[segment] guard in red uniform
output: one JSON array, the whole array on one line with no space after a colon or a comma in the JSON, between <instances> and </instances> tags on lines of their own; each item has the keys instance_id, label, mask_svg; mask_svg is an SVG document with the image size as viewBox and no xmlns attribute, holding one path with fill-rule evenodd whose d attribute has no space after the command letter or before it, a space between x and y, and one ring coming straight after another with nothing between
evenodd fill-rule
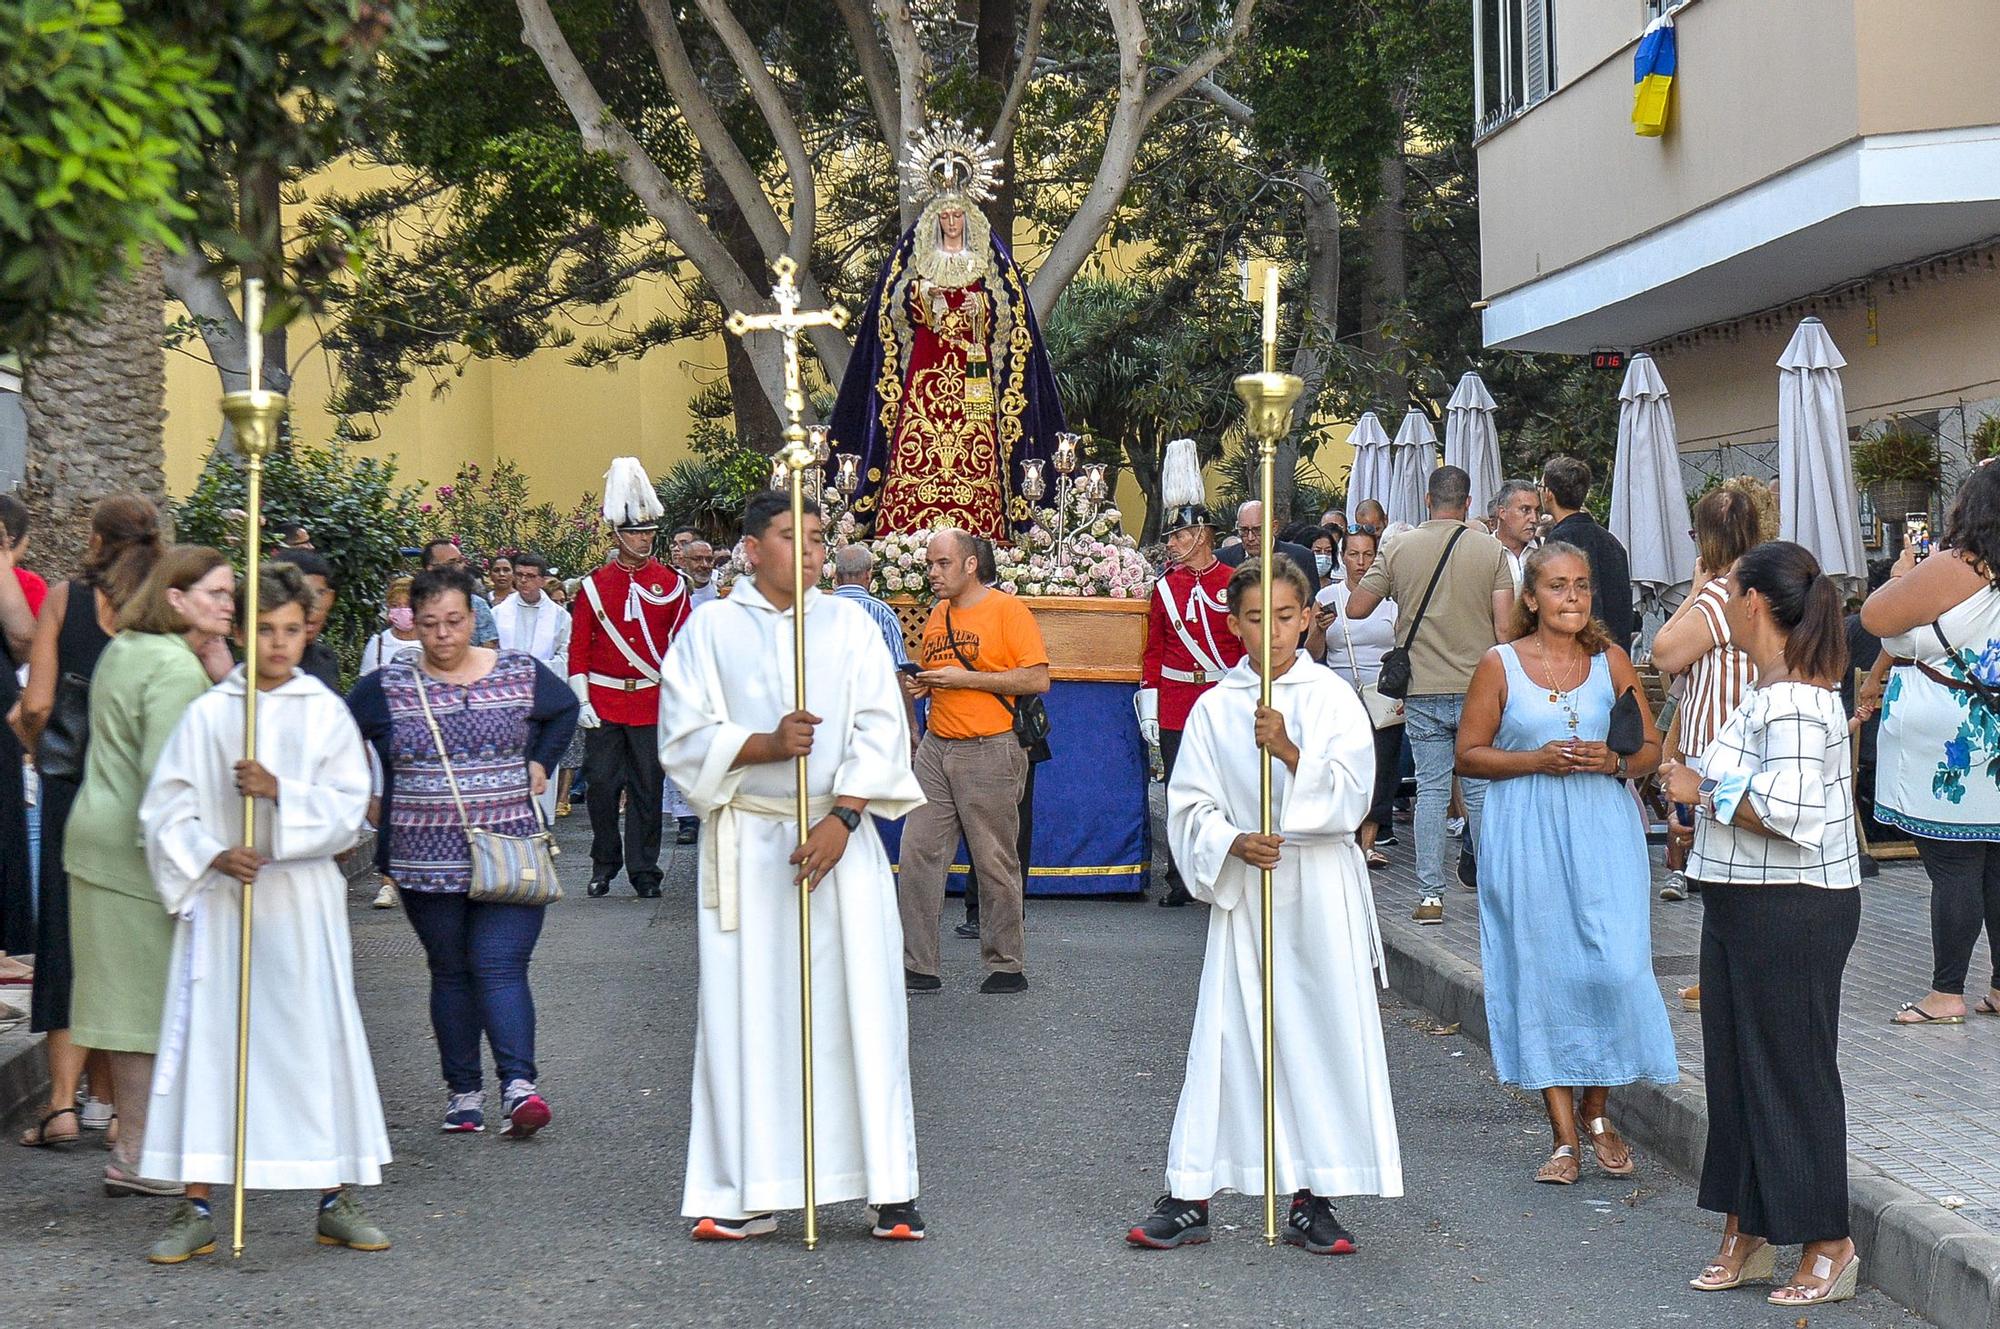
<instances>
[{"instance_id":1,"label":"guard in red uniform","mask_svg":"<svg viewBox=\"0 0 2000 1329\"><path fill-rule=\"evenodd\" d=\"M1171 562L1167 573L1154 584L1140 690L1134 698L1143 735L1158 746L1170 781L1184 728L1196 700L1245 655L1242 644L1227 624L1226 587L1236 569L1219 561L1216 552L1217 529L1205 505L1200 466L1193 439L1171 441L1162 465L1163 528ZM1168 891L1158 902L1164 907L1184 906L1193 900L1169 854Z\"/></svg>"},{"instance_id":2,"label":"guard in red uniform","mask_svg":"<svg viewBox=\"0 0 2000 1329\"><path fill-rule=\"evenodd\" d=\"M607 474L603 514L614 533L614 558L584 578L574 599L568 679L582 706L578 724L586 730L584 766L592 831L590 897L604 897L622 866L639 898L657 898L661 892L660 848L664 775L656 752L661 662L691 610L685 584L679 575L653 557L652 548L662 508L638 460L618 457ZM625 803L622 840L619 823L621 794Z\"/></svg>"}]
</instances>

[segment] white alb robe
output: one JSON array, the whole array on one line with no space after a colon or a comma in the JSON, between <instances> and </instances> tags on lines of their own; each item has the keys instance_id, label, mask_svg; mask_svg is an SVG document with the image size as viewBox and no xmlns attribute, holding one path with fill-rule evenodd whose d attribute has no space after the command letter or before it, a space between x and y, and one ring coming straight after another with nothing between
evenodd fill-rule
<instances>
[{"instance_id":1,"label":"white alb robe","mask_svg":"<svg viewBox=\"0 0 2000 1329\"><path fill-rule=\"evenodd\" d=\"M1273 700L1301 754L1296 775L1274 760L1274 829L1285 841L1273 878L1277 1192L1306 1188L1318 1196L1402 1194L1402 1176L1375 982L1383 964L1365 861L1354 837L1372 801L1374 736L1365 708L1349 684L1300 653L1294 666L1274 682ZM1193 895L1212 904L1198 1003L1169 1152L1167 1188L1176 1198L1204 1199L1221 1190L1263 1193L1261 882L1259 871L1228 853L1238 834L1258 829L1260 751L1254 737L1260 678L1247 657L1198 701L1189 719L1168 793L1169 839Z\"/></svg>"},{"instance_id":2,"label":"white alb robe","mask_svg":"<svg viewBox=\"0 0 2000 1329\"><path fill-rule=\"evenodd\" d=\"M345 1184L374 1185L391 1155L369 1049L354 992L344 876L332 856L354 844L365 816L371 777L359 734L343 701L317 681L301 673L259 696L258 755L279 782L279 799L257 803L256 850L272 861L256 876L253 897L246 1185L257 1189L324 1189ZM140 1172L147 1176L189 1182L231 1183L232 1169L241 886L209 868L215 855L241 841L242 814L232 768L243 752L244 669L240 667L189 707L165 747L139 812L149 866L166 909L178 919Z\"/></svg>"},{"instance_id":3,"label":"white alb robe","mask_svg":"<svg viewBox=\"0 0 2000 1329\"><path fill-rule=\"evenodd\" d=\"M745 576L728 597L696 608L664 661L658 748L667 774L702 818L698 946L700 977L690 1136L682 1210L690 1217L738 1218L803 1206L797 897L790 857L796 846L794 765L790 760L730 769L745 742L794 710L792 612L779 612ZM918 1186L897 886L872 819L865 816L840 861L812 895L817 1201L823 1204L862 1198L879 1205L915 1199ZM806 594L807 710L821 718L807 772L815 819L836 796L866 799L871 813L898 818L924 802L913 773L903 700L873 620L857 606L814 590Z\"/></svg>"}]
</instances>

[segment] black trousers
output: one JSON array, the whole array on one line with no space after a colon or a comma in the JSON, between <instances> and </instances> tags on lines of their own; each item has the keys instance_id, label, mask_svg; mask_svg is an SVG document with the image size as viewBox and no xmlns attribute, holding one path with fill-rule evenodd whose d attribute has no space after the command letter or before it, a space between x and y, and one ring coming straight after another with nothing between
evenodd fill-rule
<instances>
[{"instance_id":1,"label":"black trousers","mask_svg":"<svg viewBox=\"0 0 2000 1329\"><path fill-rule=\"evenodd\" d=\"M623 725L606 722L585 733L584 770L588 780L586 803L592 826L592 880L611 880L623 866L634 889L659 886L663 875L659 866L664 773L658 756L656 727L651 725ZM625 795L623 835L621 843L619 810L620 794Z\"/></svg>"},{"instance_id":2,"label":"black trousers","mask_svg":"<svg viewBox=\"0 0 2000 1329\"><path fill-rule=\"evenodd\" d=\"M1709 1136L1697 1203L1706 1210L1738 1214L1740 1231L1780 1246L1841 1239L1849 1235L1845 1106L1836 1057L1842 974L1859 929L1860 892L1801 885L1746 885L1704 882L1700 974Z\"/></svg>"},{"instance_id":3,"label":"black trousers","mask_svg":"<svg viewBox=\"0 0 2000 1329\"><path fill-rule=\"evenodd\" d=\"M1017 835L1017 846L1022 875L1024 901L1032 861L1033 827L1032 811L1036 765L1031 762L1028 767L1019 808L1019 829ZM965 917L968 923L976 923L979 915L979 890L976 866L969 867L964 898Z\"/></svg>"},{"instance_id":4,"label":"black trousers","mask_svg":"<svg viewBox=\"0 0 2000 1329\"><path fill-rule=\"evenodd\" d=\"M1963 994L1972 955L1983 923L1986 929L1996 968L1990 985L2000 989L2000 843L1946 840L1916 835L1917 848L1933 888L1931 915L1934 955L1933 990L1943 993Z\"/></svg>"},{"instance_id":5,"label":"black trousers","mask_svg":"<svg viewBox=\"0 0 2000 1329\"><path fill-rule=\"evenodd\" d=\"M1392 825L1394 796L1400 783L1400 765L1405 729L1401 723L1374 730L1376 770L1371 808L1366 820L1374 824L1378 832Z\"/></svg>"}]
</instances>

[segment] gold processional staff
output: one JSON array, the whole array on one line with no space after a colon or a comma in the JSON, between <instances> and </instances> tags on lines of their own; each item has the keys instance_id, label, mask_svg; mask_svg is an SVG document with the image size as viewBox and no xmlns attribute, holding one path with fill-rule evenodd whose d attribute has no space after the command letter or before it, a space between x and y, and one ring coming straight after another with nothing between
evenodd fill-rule
<instances>
[{"instance_id":1,"label":"gold processional staff","mask_svg":"<svg viewBox=\"0 0 2000 1329\"><path fill-rule=\"evenodd\" d=\"M805 469L816 461L801 420L805 404L800 379L797 337L807 327L825 325L844 327L848 316L840 306L818 311L800 311L796 261L783 255L772 266L778 280L771 293L778 312L752 316L736 310L727 317L726 328L739 338L753 331L777 331L782 337L785 366L786 447L782 458L789 473L793 553L793 597L794 711L807 710L804 597L807 586L803 534ZM812 962L809 877L802 874L797 884L801 1018L802 1106L804 1187L804 1244L809 1251L817 1245L814 1104ZM808 757L795 758L797 847L804 849L809 832ZM814 568L812 585L818 582L819 568Z\"/></svg>"},{"instance_id":2,"label":"gold processional staff","mask_svg":"<svg viewBox=\"0 0 2000 1329\"><path fill-rule=\"evenodd\" d=\"M248 389L224 395L220 409L234 429L236 444L245 459L244 547L245 551L242 621L247 625L243 759L256 762L258 695L255 678L255 652L262 536L262 483L264 460L276 443L279 424L289 405L285 395L262 388L263 282L252 278L244 283L243 322L248 350ZM241 883L233 1171L232 1258L240 1258L244 1247L245 1166L249 1040L253 882ZM246 793L242 799L242 847L255 849L255 799Z\"/></svg>"},{"instance_id":3,"label":"gold processional staff","mask_svg":"<svg viewBox=\"0 0 2000 1329\"><path fill-rule=\"evenodd\" d=\"M1257 441L1262 518L1259 550L1261 643L1260 705L1268 709L1272 705L1273 665L1272 561L1274 550L1274 467L1278 443L1290 432L1292 409L1303 388L1301 378L1275 369L1278 281L1276 266L1266 268L1262 330L1263 372L1240 375L1234 388L1247 407L1247 425ZM1277 1243L1275 1072L1272 869L1261 870L1261 923L1264 1233L1268 1246ZM1260 750L1260 834L1273 834L1273 758L1268 750Z\"/></svg>"}]
</instances>

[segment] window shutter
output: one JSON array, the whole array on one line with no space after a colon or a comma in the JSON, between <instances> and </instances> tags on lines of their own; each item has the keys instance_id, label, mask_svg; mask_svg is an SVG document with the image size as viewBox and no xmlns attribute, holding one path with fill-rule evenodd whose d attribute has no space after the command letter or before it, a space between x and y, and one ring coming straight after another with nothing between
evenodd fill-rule
<instances>
[{"instance_id":1,"label":"window shutter","mask_svg":"<svg viewBox=\"0 0 2000 1329\"><path fill-rule=\"evenodd\" d=\"M1534 105L1550 93L1549 37L1546 0L1524 0L1522 7L1522 57L1524 76L1524 105Z\"/></svg>"}]
</instances>

